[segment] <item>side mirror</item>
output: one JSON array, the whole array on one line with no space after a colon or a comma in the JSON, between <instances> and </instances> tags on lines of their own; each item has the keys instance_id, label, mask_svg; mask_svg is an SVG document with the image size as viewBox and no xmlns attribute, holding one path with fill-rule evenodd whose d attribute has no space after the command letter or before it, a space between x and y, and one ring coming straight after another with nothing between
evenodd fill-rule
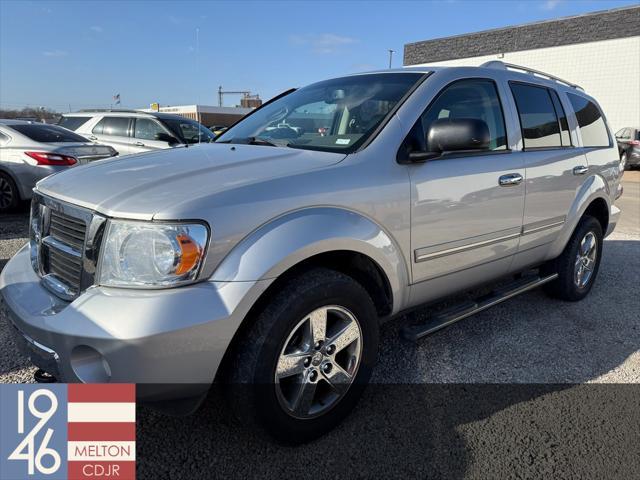
<instances>
[{"instance_id":1,"label":"side mirror","mask_svg":"<svg viewBox=\"0 0 640 480\"><path fill-rule=\"evenodd\" d=\"M155 134L155 140L166 142L170 144L175 144L180 143L176 138L169 134L167 133L161 132Z\"/></svg>"},{"instance_id":2,"label":"side mirror","mask_svg":"<svg viewBox=\"0 0 640 480\"><path fill-rule=\"evenodd\" d=\"M451 151L478 150L488 150L491 138L488 126L483 120L466 118L452 119L445 118L434 121L431 125L427 134L427 143L432 151L442 152Z\"/></svg>"},{"instance_id":3,"label":"side mirror","mask_svg":"<svg viewBox=\"0 0 640 480\"><path fill-rule=\"evenodd\" d=\"M425 140L429 150L416 150L404 153L398 161L402 163L419 163L440 157L443 152L456 151L469 151L488 150L490 143L490 132L487 124L483 120L475 119L451 119L443 118L433 122L425 136Z\"/></svg>"}]
</instances>

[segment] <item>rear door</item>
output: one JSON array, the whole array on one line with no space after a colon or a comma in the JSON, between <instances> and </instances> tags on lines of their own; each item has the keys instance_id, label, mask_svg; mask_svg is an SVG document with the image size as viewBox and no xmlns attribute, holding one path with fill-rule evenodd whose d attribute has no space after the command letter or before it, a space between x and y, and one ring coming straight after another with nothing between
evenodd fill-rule
<instances>
[{"instance_id":1,"label":"rear door","mask_svg":"<svg viewBox=\"0 0 640 480\"><path fill-rule=\"evenodd\" d=\"M568 106L565 98L564 103L555 89L537 84L510 80L509 85L515 102L521 133L521 138L516 155L523 160L526 170L526 196L524 212L522 237L520 243L519 252L524 252L514 263L513 268L519 268L524 264L533 263L544 258L546 251L544 246L555 240L565 223L567 215L587 171L587 161L581 149L575 148L576 142L571 136L566 113Z\"/></svg>"},{"instance_id":2,"label":"rear door","mask_svg":"<svg viewBox=\"0 0 640 480\"><path fill-rule=\"evenodd\" d=\"M445 86L427 108L414 128L417 133L416 139L422 139L434 120L445 118L470 118L483 120L489 128L491 140L488 150L473 152L447 152L437 159L409 165L411 188L411 240L413 255L413 283L438 277L477 266L491 264L488 268L492 277L497 277L506 273L512 257L517 249L522 223L524 200L524 166L522 157L511 154L507 140L504 112L497 85L491 78L467 78L455 81ZM424 145L424 150L429 151L429 145Z\"/></svg>"},{"instance_id":3,"label":"rear door","mask_svg":"<svg viewBox=\"0 0 640 480\"><path fill-rule=\"evenodd\" d=\"M130 117L110 116L105 116L92 128L90 139L95 140L101 143L112 146L121 156L127 155L135 152L132 148L130 135L132 124Z\"/></svg>"}]
</instances>

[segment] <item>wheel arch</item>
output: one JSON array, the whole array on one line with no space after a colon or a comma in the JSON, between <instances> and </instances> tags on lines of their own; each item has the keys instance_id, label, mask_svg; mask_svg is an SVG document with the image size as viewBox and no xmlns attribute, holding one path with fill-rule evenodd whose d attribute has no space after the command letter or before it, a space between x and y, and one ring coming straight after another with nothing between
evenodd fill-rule
<instances>
[{"instance_id":1,"label":"wheel arch","mask_svg":"<svg viewBox=\"0 0 640 480\"><path fill-rule=\"evenodd\" d=\"M595 217L599 222L603 231L603 236L607 231L611 207L610 194L609 188L607 182L599 175L593 175L586 180L578 191L573 203L567 215L565 222L565 226L558 237L553 243L548 253L547 259L554 258L561 254L578 225L580 220L583 216L588 215Z\"/></svg>"},{"instance_id":2,"label":"wheel arch","mask_svg":"<svg viewBox=\"0 0 640 480\"><path fill-rule=\"evenodd\" d=\"M273 280L293 271L298 271L309 265L329 265L339 271L364 278L367 284L377 276L382 279L374 283L383 284L390 302L389 313L396 313L406 300L409 280L408 269L401 250L391 235L371 219L358 212L334 207L315 207L293 211L263 225L243 239L220 263L210 279L219 282Z\"/></svg>"}]
</instances>

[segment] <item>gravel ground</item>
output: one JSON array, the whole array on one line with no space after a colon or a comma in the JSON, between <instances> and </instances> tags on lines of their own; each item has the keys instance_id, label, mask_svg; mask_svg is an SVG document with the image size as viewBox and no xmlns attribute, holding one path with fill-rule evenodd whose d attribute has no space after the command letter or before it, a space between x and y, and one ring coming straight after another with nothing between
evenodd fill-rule
<instances>
[{"instance_id":1,"label":"gravel ground","mask_svg":"<svg viewBox=\"0 0 640 480\"><path fill-rule=\"evenodd\" d=\"M625 173L623 198L618 202L624 213L616 232L606 240L599 278L590 295L580 303L566 303L548 299L540 290L524 294L413 344L400 338L399 328L408 322L417 322L428 313L424 308L384 324L381 334L381 352L372 385L353 415L338 429L310 445L294 448L267 443L236 425L215 392L197 415L180 419L163 416L141 406L138 419L138 472L140 478L196 478L282 475L303 477L337 475L405 477L416 473L426 477L469 478L536 478L552 476L559 478L632 478L640 469L640 298L637 291L640 280L640 171ZM0 310L0 383L31 381L32 369L7 338L6 318ZM0 219L0 269L26 240L27 210Z\"/></svg>"}]
</instances>

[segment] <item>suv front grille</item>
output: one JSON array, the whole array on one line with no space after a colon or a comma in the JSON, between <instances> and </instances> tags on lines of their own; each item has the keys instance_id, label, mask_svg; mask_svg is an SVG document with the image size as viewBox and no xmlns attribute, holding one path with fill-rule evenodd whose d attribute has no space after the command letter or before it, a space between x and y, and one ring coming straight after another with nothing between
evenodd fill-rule
<instances>
[{"instance_id":1,"label":"suv front grille","mask_svg":"<svg viewBox=\"0 0 640 480\"><path fill-rule=\"evenodd\" d=\"M85 209L66 204L34 192L31 213L31 254L33 267L42 278L43 285L59 297L71 301L85 289L93 284L101 229L105 219Z\"/></svg>"}]
</instances>

